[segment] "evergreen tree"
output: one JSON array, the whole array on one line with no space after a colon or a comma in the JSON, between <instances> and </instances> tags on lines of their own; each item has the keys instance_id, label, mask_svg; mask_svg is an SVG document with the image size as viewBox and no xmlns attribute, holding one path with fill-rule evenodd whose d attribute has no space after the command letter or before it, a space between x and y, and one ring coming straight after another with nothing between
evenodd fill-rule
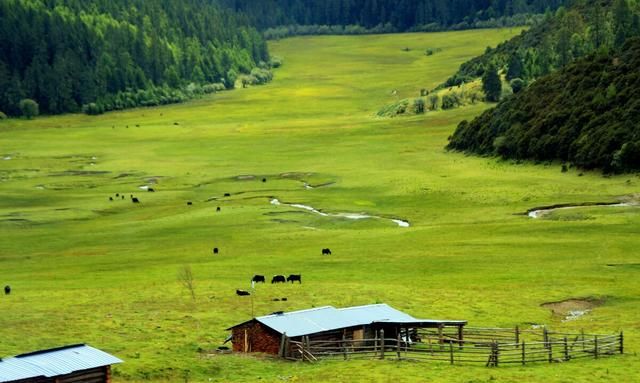
<instances>
[{"instance_id":1,"label":"evergreen tree","mask_svg":"<svg viewBox=\"0 0 640 383\"><path fill-rule=\"evenodd\" d=\"M491 66L485 70L485 73L482 78L482 88L485 94L486 101L495 102L500 101L502 85L500 77L497 70L495 66Z\"/></svg>"}]
</instances>

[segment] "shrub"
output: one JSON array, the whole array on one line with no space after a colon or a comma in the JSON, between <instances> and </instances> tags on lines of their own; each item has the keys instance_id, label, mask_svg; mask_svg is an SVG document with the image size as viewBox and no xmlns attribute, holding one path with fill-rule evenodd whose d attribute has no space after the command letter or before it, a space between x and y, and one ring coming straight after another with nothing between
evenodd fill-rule
<instances>
[{"instance_id":1,"label":"shrub","mask_svg":"<svg viewBox=\"0 0 640 383\"><path fill-rule=\"evenodd\" d=\"M38 115L39 113L39 106L37 102L31 99L22 99L19 103L19 108L21 111L22 115L30 119Z\"/></svg>"},{"instance_id":2,"label":"shrub","mask_svg":"<svg viewBox=\"0 0 640 383\"><path fill-rule=\"evenodd\" d=\"M7 115L1 111L0 112L0 120L2 120L7 119Z\"/></svg>"},{"instance_id":3,"label":"shrub","mask_svg":"<svg viewBox=\"0 0 640 383\"><path fill-rule=\"evenodd\" d=\"M514 79L510 81L510 85L514 94L516 94L518 93L524 88L525 84L523 80L519 78L514 78Z\"/></svg>"},{"instance_id":4,"label":"shrub","mask_svg":"<svg viewBox=\"0 0 640 383\"><path fill-rule=\"evenodd\" d=\"M429 102L430 110L437 110L439 105L440 99L438 95L436 94L431 94L433 95L429 96Z\"/></svg>"},{"instance_id":5,"label":"shrub","mask_svg":"<svg viewBox=\"0 0 640 383\"><path fill-rule=\"evenodd\" d=\"M104 112L104 108L99 104L95 103L88 103L90 104L85 104L82 109L85 114L92 115L98 115L103 113Z\"/></svg>"},{"instance_id":6,"label":"shrub","mask_svg":"<svg viewBox=\"0 0 640 383\"><path fill-rule=\"evenodd\" d=\"M422 98L418 98L414 100L413 108L415 113L418 114L423 114L425 111L425 102Z\"/></svg>"},{"instance_id":7,"label":"shrub","mask_svg":"<svg viewBox=\"0 0 640 383\"><path fill-rule=\"evenodd\" d=\"M282 66L283 62L283 60L281 57L277 56L272 56L269 63L270 67L274 68L278 68Z\"/></svg>"}]
</instances>

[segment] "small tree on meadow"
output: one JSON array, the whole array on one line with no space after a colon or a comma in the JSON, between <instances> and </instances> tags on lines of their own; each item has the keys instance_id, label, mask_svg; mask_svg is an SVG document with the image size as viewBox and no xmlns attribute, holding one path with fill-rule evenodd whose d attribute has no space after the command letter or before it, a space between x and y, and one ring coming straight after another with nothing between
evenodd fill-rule
<instances>
[{"instance_id":1,"label":"small tree on meadow","mask_svg":"<svg viewBox=\"0 0 640 383\"><path fill-rule=\"evenodd\" d=\"M482 78L482 87L486 97L487 101L496 102L500 100L502 85L500 77L497 70L493 65L485 70L485 73Z\"/></svg>"},{"instance_id":2,"label":"small tree on meadow","mask_svg":"<svg viewBox=\"0 0 640 383\"><path fill-rule=\"evenodd\" d=\"M430 110L437 110L438 108L440 99L438 95L437 94L433 94L429 96L429 102Z\"/></svg>"},{"instance_id":3,"label":"small tree on meadow","mask_svg":"<svg viewBox=\"0 0 640 383\"><path fill-rule=\"evenodd\" d=\"M423 114L425 111L425 102L422 98L418 98L414 100L414 106L413 104L414 112L417 114Z\"/></svg>"},{"instance_id":4,"label":"small tree on meadow","mask_svg":"<svg viewBox=\"0 0 640 383\"><path fill-rule=\"evenodd\" d=\"M31 99L24 99L19 102L19 107L21 111L22 115L30 119L38 115L39 113L39 106L37 102Z\"/></svg>"}]
</instances>

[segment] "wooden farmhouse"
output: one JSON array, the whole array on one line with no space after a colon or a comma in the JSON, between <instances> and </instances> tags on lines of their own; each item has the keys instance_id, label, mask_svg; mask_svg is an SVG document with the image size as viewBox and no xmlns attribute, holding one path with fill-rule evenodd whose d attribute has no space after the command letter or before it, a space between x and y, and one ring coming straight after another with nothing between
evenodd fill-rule
<instances>
[{"instance_id":1,"label":"wooden farmhouse","mask_svg":"<svg viewBox=\"0 0 640 383\"><path fill-rule=\"evenodd\" d=\"M105 352L84 344L79 344L23 354L8 358L0 359L0 382L23 383L72 383L76 382L89 383L111 383L111 364L123 363L121 360Z\"/></svg>"},{"instance_id":2,"label":"wooden farmhouse","mask_svg":"<svg viewBox=\"0 0 640 383\"><path fill-rule=\"evenodd\" d=\"M392 338L400 337L406 341L417 341L418 329L428 328L437 329L441 333L445 327L455 327L460 342L463 336L463 328L468 322L457 320L444 320L418 319L384 304L371 305L343 308L336 308L329 306L291 312L278 312L268 315L254 318L227 329L232 331L231 337L234 352L260 352L287 357L287 342L339 341L350 340L355 342L374 338L381 335Z\"/></svg>"}]
</instances>

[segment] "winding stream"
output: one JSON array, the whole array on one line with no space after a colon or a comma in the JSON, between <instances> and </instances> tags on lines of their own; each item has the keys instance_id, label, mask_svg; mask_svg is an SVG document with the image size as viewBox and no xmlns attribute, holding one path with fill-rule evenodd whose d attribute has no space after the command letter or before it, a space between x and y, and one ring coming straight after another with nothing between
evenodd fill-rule
<instances>
[{"instance_id":1,"label":"winding stream","mask_svg":"<svg viewBox=\"0 0 640 383\"><path fill-rule=\"evenodd\" d=\"M395 223L400 227L410 227L410 223L407 221L399 219L393 219L361 213L326 213L307 205L300 204L294 203L295 204L284 203L276 198L272 198L270 204L278 206L283 205L308 211L321 216L328 217L337 217L355 220L366 219L378 219L389 220Z\"/></svg>"},{"instance_id":2,"label":"winding stream","mask_svg":"<svg viewBox=\"0 0 640 383\"><path fill-rule=\"evenodd\" d=\"M592 207L625 207L634 206L634 204L628 203L585 203L581 204L569 205L570 204L562 205L557 205L546 207L535 208L531 210L527 211L527 215L531 218L535 219L540 217L550 212L558 210L575 209L579 208Z\"/></svg>"}]
</instances>

